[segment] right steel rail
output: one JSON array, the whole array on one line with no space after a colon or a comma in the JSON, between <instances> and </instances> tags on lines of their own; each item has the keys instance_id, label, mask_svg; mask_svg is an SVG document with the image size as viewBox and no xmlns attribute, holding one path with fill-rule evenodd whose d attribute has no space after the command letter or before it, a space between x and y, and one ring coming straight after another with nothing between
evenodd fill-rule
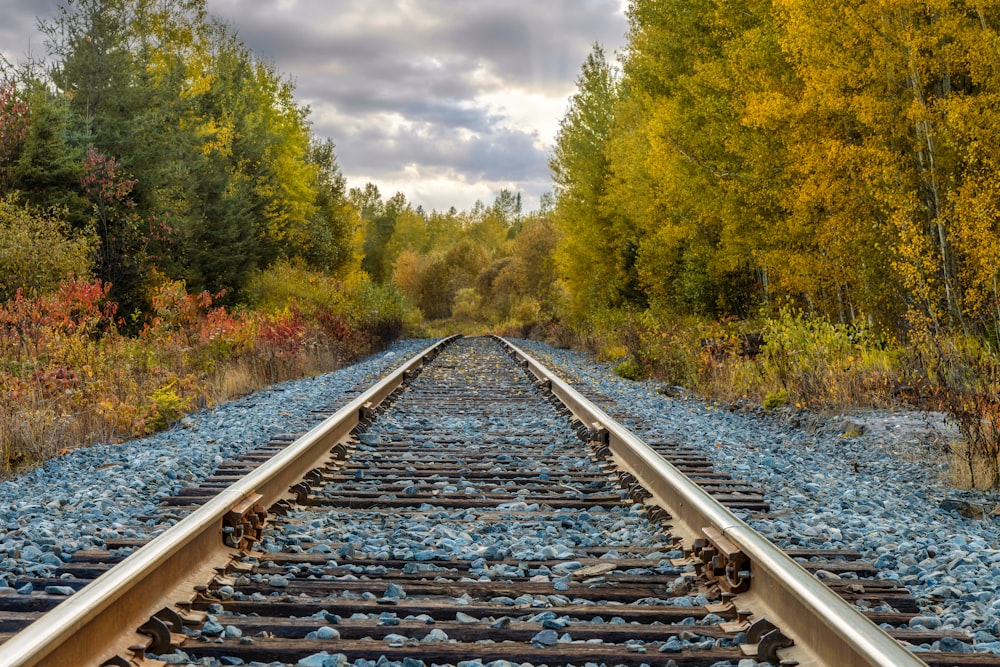
<instances>
[{"instance_id":1,"label":"right steel rail","mask_svg":"<svg viewBox=\"0 0 1000 667\"><path fill-rule=\"evenodd\" d=\"M763 613L789 637L794 640L799 664L888 667L916 667L926 664L803 568L794 560L718 502L640 439L510 341L500 339L540 380L550 384L552 392L593 432L606 440L611 453L619 465L631 472L652 495L656 502L672 516L674 533L692 540L718 539L719 533L749 560L750 584L749 597L756 612ZM740 596L741 606L747 598L747 592Z\"/></svg>"}]
</instances>

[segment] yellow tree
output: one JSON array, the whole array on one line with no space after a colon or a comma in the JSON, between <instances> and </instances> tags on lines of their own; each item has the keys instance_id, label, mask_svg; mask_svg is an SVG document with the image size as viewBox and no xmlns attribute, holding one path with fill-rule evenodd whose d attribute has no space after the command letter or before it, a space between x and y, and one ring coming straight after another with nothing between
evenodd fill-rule
<instances>
[{"instance_id":1,"label":"yellow tree","mask_svg":"<svg viewBox=\"0 0 1000 667\"><path fill-rule=\"evenodd\" d=\"M593 309L621 305L627 293L629 239L621 238L611 218L605 212L603 202L608 174L607 147L613 124L613 110L617 93L616 77L599 45L595 45L582 67L577 83L577 91L571 98L567 112L561 121L555 147L549 163L555 185L555 219L561 234L556 254L558 265L570 299L570 315L582 323Z\"/></svg>"}]
</instances>

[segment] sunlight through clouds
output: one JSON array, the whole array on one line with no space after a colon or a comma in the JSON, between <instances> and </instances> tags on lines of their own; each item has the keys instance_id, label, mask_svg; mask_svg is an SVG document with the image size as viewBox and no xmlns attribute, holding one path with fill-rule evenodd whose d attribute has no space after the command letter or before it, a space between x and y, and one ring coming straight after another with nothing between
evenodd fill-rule
<instances>
[{"instance_id":1,"label":"sunlight through clouds","mask_svg":"<svg viewBox=\"0 0 1000 667\"><path fill-rule=\"evenodd\" d=\"M441 0L206 0L208 13L230 26L248 47L294 83L298 101L309 106L313 131L320 139L333 139L339 164L352 188L373 180L387 195L396 189L424 208L470 208L478 198L490 202L501 187L521 191L529 209L551 185L546 161L581 65L595 42L601 42L610 53L624 43L627 27L621 0L514 0L459 3ZM37 53L44 48L34 17L51 18L57 14L58 0L5 0L4 25L0 25L0 53L18 61L30 48Z\"/></svg>"}]
</instances>

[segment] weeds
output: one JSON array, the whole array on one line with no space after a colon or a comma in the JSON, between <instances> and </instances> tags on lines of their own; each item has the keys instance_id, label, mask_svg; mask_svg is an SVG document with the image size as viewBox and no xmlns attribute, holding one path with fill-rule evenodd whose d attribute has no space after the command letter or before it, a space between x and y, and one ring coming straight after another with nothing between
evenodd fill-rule
<instances>
[{"instance_id":1,"label":"weeds","mask_svg":"<svg viewBox=\"0 0 1000 667\"><path fill-rule=\"evenodd\" d=\"M913 385L926 387L923 391L915 392L922 402L942 410L955 425L961 438L951 444L951 451L959 466L953 469L955 482L963 486L987 488L997 488L1000 484L1000 362L995 351L976 339L969 337L957 337L946 339L930 335L926 329L918 328L915 334L914 357L912 365Z\"/></svg>"},{"instance_id":2,"label":"weeds","mask_svg":"<svg viewBox=\"0 0 1000 667\"><path fill-rule=\"evenodd\" d=\"M53 293L31 298L20 292L0 307L0 476L88 443L134 438L170 426L192 409L217 403L277 382L325 371L376 350L404 330L407 314L399 297L362 279L349 283L309 273L294 267L278 266L273 276L263 275L261 281L271 286L281 283L286 294L269 291L257 309L232 311L216 305L216 295L186 293L183 283L162 279L150 299L153 307L137 336L122 334L116 306L109 298L109 287L98 281L65 279Z\"/></svg>"}]
</instances>

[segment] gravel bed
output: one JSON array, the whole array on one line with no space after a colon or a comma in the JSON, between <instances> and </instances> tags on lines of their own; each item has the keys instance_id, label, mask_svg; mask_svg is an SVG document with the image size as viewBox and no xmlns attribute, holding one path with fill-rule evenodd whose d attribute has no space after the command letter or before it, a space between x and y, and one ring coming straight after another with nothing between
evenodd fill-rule
<instances>
[{"instance_id":1,"label":"gravel bed","mask_svg":"<svg viewBox=\"0 0 1000 667\"><path fill-rule=\"evenodd\" d=\"M612 399L622 410L638 418L624 423L648 440L669 440L700 447L720 470L760 486L773 510L766 518L743 517L757 530L783 546L855 549L879 568L882 578L900 581L916 596L923 613L911 622L912 627L963 629L974 637L974 650L1000 654L1000 524L989 510L998 504L996 494L959 491L949 484L948 462L943 444L955 434L939 415L904 411L865 411L847 415L821 415L792 411L730 410L689 395L667 397L662 383L626 381L614 375L609 364L596 363L581 354L530 341L514 341L577 388L585 386ZM983 519L971 519L941 507L942 501L953 499L987 509ZM973 651L969 644L946 639L913 650Z\"/></svg>"},{"instance_id":2,"label":"gravel bed","mask_svg":"<svg viewBox=\"0 0 1000 667\"><path fill-rule=\"evenodd\" d=\"M348 589L321 595L319 606L337 597L385 604L379 612L339 615L324 611L315 614L315 628L305 638L339 640L344 624L390 626L436 623L430 615L394 614L393 606L407 597L407 585L377 581L388 569L379 565L352 565L346 573L334 574L324 566L278 568L265 554L276 552L324 553L335 568L339 558L359 558L372 561L407 560L403 573L452 574L458 590L462 583L503 582L510 577L529 578L532 583L550 583L557 593L479 598L457 592L453 603L460 609L468 605L495 604L507 612L481 618L458 611L454 619L461 624L485 624L498 630L514 622L541 623L542 629L529 640L537 647L589 643L574 636L584 625L626 625L625 618L563 609L598 606L601 594L578 597L569 592L574 572L584 565L575 558L575 548L612 547L603 558L618 559L632 557L659 562L654 566L613 568L617 575L674 577L673 594L621 604L663 605L687 608L710 603L704 594L686 594L694 577L691 566L674 566L669 559L682 557L647 520L642 504L615 504L534 514L540 507L516 481L466 479L461 472L421 478L443 494L457 494L486 502L486 494L509 494L514 500L498 504L487 519L480 518L481 509L447 509L429 500L412 512L342 511L334 507L297 507L266 527L260 549L265 555L247 561L267 568L269 572L240 575L229 590L219 589L220 598L261 602L269 598L263 592L243 593L240 588L264 586L275 590L269 596L283 600L296 578L349 584L361 583L363 592ZM465 408L455 417L436 412L419 395L407 394L362 435L353 459L371 464L358 469L352 480L331 482L313 492L316 497L361 491L380 493L387 499L416 494L417 485L404 469L378 470L380 463L404 461L415 454L381 454L380 444L411 438L417 455L430 448L441 463L467 461L471 451L479 451L541 481L563 481L567 498L584 497L572 473L600 477L602 470L575 435L566 418L545 402L534 405L500 400ZM723 620L711 614L701 618L690 616L681 623L690 629L662 641L628 640L622 650L650 654L650 664L676 665L669 655L686 650L737 647L744 635L718 638L698 633L701 625L715 625ZM417 658L352 660L332 648L303 658L296 664L308 667L434 667ZM208 643L217 637L253 642L240 628L242 614L228 613L222 603L209 606L209 623L184 632ZM391 647L450 641L445 629L400 629L373 640ZM243 664L239 658L190 660L199 653L197 640L172 654L156 656L169 663L210 665ZM495 370L492 364L457 365L472 385ZM469 658L453 667L533 667L530 663L496 660L489 662ZM602 481L588 483L594 492L625 497L625 492ZM487 562L509 558L518 561L517 566ZM469 568L460 571L447 561L464 561ZM746 658L739 667L758 667L757 661ZM640 557L631 552L636 547L651 549ZM580 667L600 667L609 663L584 662ZM735 662L721 661L715 667L737 667ZM543 561L564 560L550 568ZM371 655L379 655L378 644L372 645ZM519 445L539 447L518 452ZM554 461L540 462L540 456L554 457ZM490 638L475 643L494 644ZM603 577L587 580L596 585Z\"/></svg>"},{"instance_id":3,"label":"gravel bed","mask_svg":"<svg viewBox=\"0 0 1000 667\"><path fill-rule=\"evenodd\" d=\"M702 447L720 470L761 486L774 511L766 518L746 517L755 528L784 545L823 548L853 548L879 567L883 578L900 580L919 599L923 612L913 627L967 629L975 638L975 650L1000 653L1000 531L993 515L971 520L939 506L945 498L959 498L993 508L996 496L954 490L948 483L948 464L936 435L947 432L933 418L910 412L868 412L845 417L868 427L858 436L844 430L845 415L811 415L729 410L691 396L666 397L659 382L631 382L615 377L609 364L594 363L584 355L529 341L515 342L570 382L608 396L637 419L626 424L648 439L670 439ZM105 538L147 536L136 517L153 512L159 499L208 476L219 463L267 442L273 434L305 430L316 422L308 413L318 405L343 403L345 392L403 361L430 342L420 340L398 342L390 350L333 373L286 383L191 416L183 425L137 441L79 449L0 485L0 588L23 576L47 576L78 549L102 548ZM963 650L964 644L947 640L917 649Z\"/></svg>"},{"instance_id":4,"label":"gravel bed","mask_svg":"<svg viewBox=\"0 0 1000 667\"><path fill-rule=\"evenodd\" d=\"M0 482L0 590L11 587L19 577L47 577L78 549L102 549L106 539L149 537L149 533L136 517L155 513L160 499L209 476L219 464L267 443L274 434L303 432L317 423L317 417L309 412L320 406L341 407L355 396L345 393L361 384L368 384L433 342L424 340L400 341L383 352L332 373L284 383L186 417L175 427L148 437L119 444L103 444L74 450L15 478ZM20 592L30 593L29 583Z\"/></svg>"}]
</instances>

